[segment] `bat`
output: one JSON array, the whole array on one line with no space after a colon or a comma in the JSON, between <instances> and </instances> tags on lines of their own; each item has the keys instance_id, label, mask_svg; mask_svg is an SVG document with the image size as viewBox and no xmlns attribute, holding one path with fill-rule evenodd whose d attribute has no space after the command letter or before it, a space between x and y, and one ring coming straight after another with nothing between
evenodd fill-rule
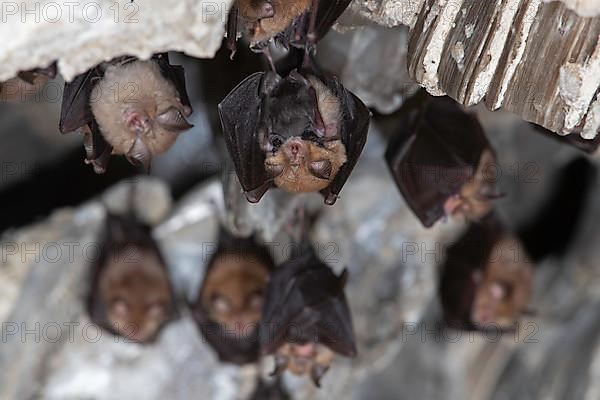
<instances>
[{"instance_id":1,"label":"bat","mask_svg":"<svg viewBox=\"0 0 600 400\"><path fill-rule=\"evenodd\" d=\"M287 370L296 375L308 374L318 388L322 378L329 368L336 353L348 357L355 357L356 347L351 315L344 292L347 276L346 270L337 277L330 268L317 257L313 249L305 243L300 251L287 262L276 269L269 280L265 300L260 335L261 350L263 354L274 354L276 367L273 375L279 375Z\"/></svg>"},{"instance_id":2,"label":"bat","mask_svg":"<svg viewBox=\"0 0 600 400\"><path fill-rule=\"evenodd\" d=\"M78 130L84 134L84 147L86 151L86 163L91 164L97 174L105 172L111 154L124 155L133 165L142 165L147 169L153 156L167 151L173 144L180 133L193 127L185 118L191 116L192 110L185 86L185 79L183 67L170 64L167 53L162 53L153 56L150 61L141 61L133 57L120 57L108 62L102 63L66 84L64 90L59 128L63 134Z\"/></svg>"},{"instance_id":3,"label":"bat","mask_svg":"<svg viewBox=\"0 0 600 400\"><path fill-rule=\"evenodd\" d=\"M464 329L485 329L491 327L503 330L510 330L518 320L520 316L527 312L532 293L533 279L533 264L518 239L506 231L492 216L488 216L482 223L473 223L459 241L449 248L441 277L440 296L446 322L449 326Z\"/></svg>"},{"instance_id":4,"label":"bat","mask_svg":"<svg viewBox=\"0 0 600 400\"><path fill-rule=\"evenodd\" d=\"M251 49L258 52L262 52L268 49L269 43L273 41L286 48L294 47L299 48L307 48L315 45L327 32L348 6L351 0L237 0L229 14L227 26L227 39L229 50L235 52L239 26L243 35L249 40Z\"/></svg>"},{"instance_id":5,"label":"bat","mask_svg":"<svg viewBox=\"0 0 600 400\"><path fill-rule=\"evenodd\" d=\"M323 196L326 204L333 205L354 167L366 141L371 114L364 103L340 84L337 79L322 72L313 61L283 76L273 71L256 73L248 77L229 93L218 107L226 144L239 180L248 202L257 203L269 188L277 187L292 193L319 191Z\"/></svg>"},{"instance_id":6,"label":"bat","mask_svg":"<svg viewBox=\"0 0 600 400\"><path fill-rule=\"evenodd\" d=\"M92 269L92 281L88 304L88 311L92 322L114 334L139 343L149 343L155 340L162 327L176 316L174 293L170 283L166 265L159 249L150 232L150 228L142 224L131 215L119 216L107 214L104 231L101 241L99 257Z\"/></svg>"},{"instance_id":7,"label":"bat","mask_svg":"<svg viewBox=\"0 0 600 400\"><path fill-rule=\"evenodd\" d=\"M17 74L17 76L4 82L0 82L0 101L15 101L22 100L28 95L39 91L48 81L56 76L57 72L56 62L45 68L37 68L27 71L22 71Z\"/></svg>"},{"instance_id":8,"label":"bat","mask_svg":"<svg viewBox=\"0 0 600 400\"><path fill-rule=\"evenodd\" d=\"M449 215L470 220L479 220L492 210L492 200L502 196L496 189L495 154L475 116L465 112L458 104L448 97L433 97L423 93L415 95L423 100L413 100L402 111L402 117L396 134L389 143L385 155L388 166L399 189L408 205L425 227L430 227L440 218Z\"/></svg>"},{"instance_id":9,"label":"bat","mask_svg":"<svg viewBox=\"0 0 600 400\"><path fill-rule=\"evenodd\" d=\"M254 238L238 238L231 235L224 230L221 230L218 248L209 261L196 303L191 306L194 317L205 339L215 350L222 361L240 364L254 362L259 358L258 326L262 317L263 302L268 278L274 267L274 263L267 249L257 243Z\"/></svg>"}]
</instances>

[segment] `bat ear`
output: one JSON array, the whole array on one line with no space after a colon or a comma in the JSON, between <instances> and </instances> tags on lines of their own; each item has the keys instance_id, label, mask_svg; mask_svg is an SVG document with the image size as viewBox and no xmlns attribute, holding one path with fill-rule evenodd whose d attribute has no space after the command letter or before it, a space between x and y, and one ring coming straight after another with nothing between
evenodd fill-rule
<instances>
[{"instance_id":1,"label":"bat ear","mask_svg":"<svg viewBox=\"0 0 600 400\"><path fill-rule=\"evenodd\" d=\"M319 388L321 387L321 380L327 371L330 368L319 364L315 364L311 369L311 378L316 387Z\"/></svg>"},{"instance_id":2,"label":"bat ear","mask_svg":"<svg viewBox=\"0 0 600 400\"><path fill-rule=\"evenodd\" d=\"M135 140L132 146L126 156L129 162L134 165L142 165L147 171L150 164L151 156L150 152L142 140L138 136Z\"/></svg>"},{"instance_id":3,"label":"bat ear","mask_svg":"<svg viewBox=\"0 0 600 400\"><path fill-rule=\"evenodd\" d=\"M287 366L288 362L288 358L287 356L279 355L275 355L275 367L272 373L269 375L273 377L281 375L285 370Z\"/></svg>"},{"instance_id":4,"label":"bat ear","mask_svg":"<svg viewBox=\"0 0 600 400\"><path fill-rule=\"evenodd\" d=\"M270 95L274 90L280 83L282 79L277 73L270 71L265 73L262 78L259 87L259 94L261 97Z\"/></svg>"},{"instance_id":5,"label":"bat ear","mask_svg":"<svg viewBox=\"0 0 600 400\"><path fill-rule=\"evenodd\" d=\"M171 107L166 111L156 116L156 121L160 126L168 131L178 133L189 129L193 127L185 118L183 114L175 107Z\"/></svg>"},{"instance_id":6,"label":"bat ear","mask_svg":"<svg viewBox=\"0 0 600 400\"><path fill-rule=\"evenodd\" d=\"M32 86L35 82L35 78L37 74L35 72L31 71L22 71L17 74L18 78L19 78Z\"/></svg>"}]
</instances>

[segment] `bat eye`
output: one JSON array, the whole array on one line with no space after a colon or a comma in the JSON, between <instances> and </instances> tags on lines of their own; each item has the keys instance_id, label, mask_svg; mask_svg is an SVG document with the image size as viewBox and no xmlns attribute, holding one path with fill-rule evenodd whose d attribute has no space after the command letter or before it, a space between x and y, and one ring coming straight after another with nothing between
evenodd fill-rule
<instances>
[{"instance_id":1,"label":"bat eye","mask_svg":"<svg viewBox=\"0 0 600 400\"><path fill-rule=\"evenodd\" d=\"M330 161L326 160L321 160L310 163L309 168L310 172L315 176L319 178L325 179L329 179L331 175L332 169L332 165Z\"/></svg>"},{"instance_id":2,"label":"bat eye","mask_svg":"<svg viewBox=\"0 0 600 400\"><path fill-rule=\"evenodd\" d=\"M273 164L265 164L265 169L269 176L273 178L278 176L282 173L284 169L283 165Z\"/></svg>"},{"instance_id":3,"label":"bat eye","mask_svg":"<svg viewBox=\"0 0 600 400\"><path fill-rule=\"evenodd\" d=\"M284 140L282 136L275 134L271 134L269 137L269 142L275 151L284 144Z\"/></svg>"},{"instance_id":4,"label":"bat eye","mask_svg":"<svg viewBox=\"0 0 600 400\"><path fill-rule=\"evenodd\" d=\"M256 309L259 310L262 308L263 304L263 296L261 292L257 292L253 294L252 294L250 298L249 304L252 309Z\"/></svg>"},{"instance_id":5,"label":"bat eye","mask_svg":"<svg viewBox=\"0 0 600 400\"><path fill-rule=\"evenodd\" d=\"M129 307L126 301L121 298L117 298L112 301L110 306L113 311L117 314L121 316L125 316L127 315L129 311Z\"/></svg>"},{"instance_id":6,"label":"bat eye","mask_svg":"<svg viewBox=\"0 0 600 400\"><path fill-rule=\"evenodd\" d=\"M218 295L214 295L211 300L212 304L212 305L217 313L225 313L229 312L231 308L229 303L225 297Z\"/></svg>"},{"instance_id":7,"label":"bat eye","mask_svg":"<svg viewBox=\"0 0 600 400\"><path fill-rule=\"evenodd\" d=\"M166 314L166 306L164 303L160 302L155 302L157 303L152 303L147 306L147 311L146 311L148 315L154 318L158 318L161 317Z\"/></svg>"}]
</instances>

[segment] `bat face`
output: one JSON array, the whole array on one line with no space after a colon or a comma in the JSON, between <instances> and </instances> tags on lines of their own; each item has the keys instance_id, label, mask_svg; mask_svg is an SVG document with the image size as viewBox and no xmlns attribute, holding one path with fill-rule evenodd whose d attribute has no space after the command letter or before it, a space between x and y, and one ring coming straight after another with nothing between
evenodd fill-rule
<instances>
[{"instance_id":1,"label":"bat face","mask_svg":"<svg viewBox=\"0 0 600 400\"><path fill-rule=\"evenodd\" d=\"M504 238L494 246L491 257L483 271L474 276L476 287L471 318L474 324L481 327L492 324L505 329L512 327L527 308L531 297L533 274L531 262L524 256L519 244L513 238Z\"/></svg>"},{"instance_id":2,"label":"bat face","mask_svg":"<svg viewBox=\"0 0 600 400\"><path fill-rule=\"evenodd\" d=\"M441 275L440 296L446 322L450 326L461 329L484 329L488 327L505 330L513 328L519 317L526 311L531 296L533 281L533 264L525 252L519 240L507 231L491 214L479 223L472 223L466 233L448 249L445 264Z\"/></svg>"},{"instance_id":3,"label":"bat face","mask_svg":"<svg viewBox=\"0 0 600 400\"><path fill-rule=\"evenodd\" d=\"M215 350L221 361L234 363L240 365L256 362L259 357L258 327L263 315L264 299L268 278L274 266L271 256L267 249L257 243L254 238L242 238L233 236L223 229L220 233L218 249L208 263L197 301L191 306L194 318L205 340Z\"/></svg>"},{"instance_id":4,"label":"bat face","mask_svg":"<svg viewBox=\"0 0 600 400\"><path fill-rule=\"evenodd\" d=\"M278 349L275 356L276 368L280 370L286 369L296 375L309 375L315 384L319 386L322 378L330 366L336 354L326 346L313 342L308 342L304 344L290 343L286 343Z\"/></svg>"},{"instance_id":5,"label":"bat face","mask_svg":"<svg viewBox=\"0 0 600 400\"><path fill-rule=\"evenodd\" d=\"M174 84L162 76L158 64L153 61L135 61L122 65L109 65L106 69L104 77L94 88L91 94L91 109L103 136L113 149L113 153L125 155L135 164L147 164L152 155L163 153L170 148L180 133L192 127L185 118L191 114L191 108L183 104L179 94Z\"/></svg>"},{"instance_id":6,"label":"bat face","mask_svg":"<svg viewBox=\"0 0 600 400\"><path fill-rule=\"evenodd\" d=\"M118 334L141 343L146 342L153 338L165 322L169 319L172 306L172 296L168 278L160 260L155 254L138 247L129 247L118 253L104 266L103 272L100 276L100 292L101 300L105 305L108 322Z\"/></svg>"},{"instance_id":7,"label":"bat face","mask_svg":"<svg viewBox=\"0 0 600 400\"><path fill-rule=\"evenodd\" d=\"M489 173L494 166L495 162L495 157L492 149L486 148L482 153L476 170L472 177L461 186L458 193L448 198L444 204L444 208L446 215L465 219L469 221L478 221L491 212L493 205L493 200L498 197L496 190L496 178Z\"/></svg>"},{"instance_id":8,"label":"bat face","mask_svg":"<svg viewBox=\"0 0 600 400\"><path fill-rule=\"evenodd\" d=\"M218 254L212 263L204 282L204 287L201 293L201 301L204 308L208 313L209 318L224 326L225 333L236 337L240 337L254 333L262 316L263 299L270 268L253 255L233 253Z\"/></svg>"},{"instance_id":9,"label":"bat face","mask_svg":"<svg viewBox=\"0 0 600 400\"><path fill-rule=\"evenodd\" d=\"M159 331L175 314L175 306L173 292L170 283L167 270L159 250L150 233L150 228L140 223L131 216L117 216L108 214L100 251L100 256L93 269L91 290L88 300L88 309L92 322L116 334L140 343L148 343L155 339Z\"/></svg>"},{"instance_id":10,"label":"bat face","mask_svg":"<svg viewBox=\"0 0 600 400\"><path fill-rule=\"evenodd\" d=\"M291 26L294 20L309 10L311 0L238 0L239 14L244 26L244 31L251 43L255 43L267 41L286 29Z\"/></svg>"},{"instance_id":11,"label":"bat face","mask_svg":"<svg viewBox=\"0 0 600 400\"><path fill-rule=\"evenodd\" d=\"M275 186L292 193L321 191L327 204L333 204L355 165L365 143L371 114L364 104L334 79L330 79L314 70L294 70L284 78L273 72L254 74L236 87L218 107L227 145L239 179L249 202L257 202L268 189Z\"/></svg>"},{"instance_id":12,"label":"bat face","mask_svg":"<svg viewBox=\"0 0 600 400\"><path fill-rule=\"evenodd\" d=\"M289 192L312 192L322 190L329 186L342 166L347 160L345 147L341 140L335 138L340 138L339 125L340 108L339 101L327 87L313 75L306 79L299 74L292 74L289 79L291 84L279 80L279 86L272 89L272 96L268 97L270 110L281 108L281 112L272 113L278 118L270 117L264 124L266 128L263 134L268 137L263 147L266 152L265 169L269 175L273 176L275 185L280 188ZM304 104L304 110L286 116L286 110L297 110L292 104ZM299 92L291 90L294 86ZM305 100L299 103L299 99ZM278 132L284 132L281 136Z\"/></svg>"}]
</instances>

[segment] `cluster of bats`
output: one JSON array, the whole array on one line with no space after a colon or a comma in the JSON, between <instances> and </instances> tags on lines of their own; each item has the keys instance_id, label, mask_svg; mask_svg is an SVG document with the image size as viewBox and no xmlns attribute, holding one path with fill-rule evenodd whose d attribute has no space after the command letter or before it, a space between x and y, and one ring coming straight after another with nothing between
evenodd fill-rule
<instances>
[{"instance_id":1,"label":"cluster of bats","mask_svg":"<svg viewBox=\"0 0 600 400\"><path fill-rule=\"evenodd\" d=\"M224 139L247 201L257 203L268 190L275 187L291 193L320 192L326 204L333 205L357 162L367 138L371 114L363 102L319 66L314 57L317 44L349 4L349 0L238 0L229 14L226 44L234 54L241 36L245 37L253 51L264 53L270 68L247 77L218 105ZM493 201L500 197L494 172L496 155L477 119L448 98L436 98L420 93L405 103L396 135L390 141L385 156L392 175L408 206L426 228L447 216L467 219L472 224L464 236L450 249L442 271L440 295L447 324L463 329L481 329L490 324L509 330L528 307L532 289L533 266L517 237L502 226L493 213ZM190 305L200 330L222 360L241 364L256 361L261 354L275 354L275 374L285 370L310 376L317 386L336 353L352 358L357 353L351 318L344 291L347 274L337 276L317 256L305 239L290 260L276 267L268 251L252 238L236 238L222 231L218 250L210 261L196 302ZM169 150L179 134L192 127L187 119L192 113L182 66L172 65L164 52L146 61L124 56L98 65L65 85L60 122L60 132L83 132L86 161L98 173L105 172L111 154L124 155L131 163L148 168L153 156ZM108 215L101 259L95 265L88 309L94 321L114 333L141 343L151 342L166 323L177 316L175 296L163 258L148 229L133 217ZM56 66L24 72L1 88L35 85L56 75ZM286 48L287 56L275 64L268 49L273 44Z\"/></svg>"}]
</instances>

